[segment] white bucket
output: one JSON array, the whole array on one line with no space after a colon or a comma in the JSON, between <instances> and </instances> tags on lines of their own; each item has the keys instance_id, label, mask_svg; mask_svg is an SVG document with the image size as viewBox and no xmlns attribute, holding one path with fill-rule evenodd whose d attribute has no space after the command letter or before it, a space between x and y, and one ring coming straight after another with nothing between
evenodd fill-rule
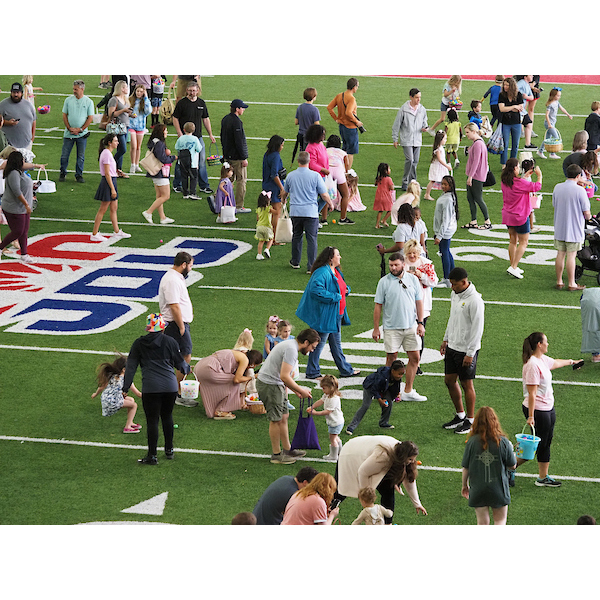
<instances>
[{"instance_id":1,"label":"white bucket","mask_svg":"<svg viewBox=\"0 0 600 600\"><path fill-rule=\"evenodd\" d=\"M192 372L195 378L194 380L189 380L188 382L185 378L180 382L181 396L184 399L188 399L194 400L198 398L199 392L199 383L194 373Z\"/></svg>"}]
</instances>

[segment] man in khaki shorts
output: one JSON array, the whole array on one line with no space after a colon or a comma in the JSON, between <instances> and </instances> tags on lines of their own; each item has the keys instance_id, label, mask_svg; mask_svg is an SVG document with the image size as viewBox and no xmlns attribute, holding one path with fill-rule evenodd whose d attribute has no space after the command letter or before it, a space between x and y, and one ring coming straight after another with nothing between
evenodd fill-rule
<instances>
[{"instance_id":1,"label":"man in khaki shorts","mask_svg":"<svg viewBox=\"0 0 600 600\"><path fill-rule=\"evenodd\" d=\"M554 245L558 252L555 262L556 278L557 278L556 289L564 289L562 278L566 260L566 267L569 291L582 291L585 286L578 285L575 280L575 260L577 251L581 249L585 238L585 221L591 219L591 211L590 202L584 189L579 183L583 178L583 171L579 165L571 164L566 169L567 180L556 185L553 192L552 201L554 209Z\"/></svg>"},{"instance_id":2,"label":"man in khaki shorts","mask_svg":"<svg viewBox=\"0 0 600 600\"><path fill-rule=\"evenodd\" d=\"M306 452L299 450L292 450L289 438L287 397L286 387L290 389L300 398L312 398L312 393L310 389L298 385L294 380L292 374L298 358L298 352L306 355L313 351L317 346L320 340L319 334L313 329L305 329L299 333L296 338L276 344L267 357L257 376L257 389L260 399L263 403L269 423L269 432L272 448L272 454L270 462L276 464L292 464L300 457L305 456Z\"/></svg>"},{"instance_id":3,"label":"man in khaki shorts","mask_svg":"<svg viewBox=\"0 0 600 600\"><path fill-rule=\"evenodd\" d=\"M386 366L390 366L396 359L399 350L402 346L408 357L408 364L406 368L406 381L404 390L401 394L401 401L426 401L427 397L417 393L413 385L420 359L421 339L424 334L422 288L420 281L412 274L404 271L404 258L401 253L395 252L389 256L389 274L380 279L376 290L375 299L373 339L377 342L381 337L379 323L383 316L383 336L386 355Z\"/></svg>"}]
</instances>

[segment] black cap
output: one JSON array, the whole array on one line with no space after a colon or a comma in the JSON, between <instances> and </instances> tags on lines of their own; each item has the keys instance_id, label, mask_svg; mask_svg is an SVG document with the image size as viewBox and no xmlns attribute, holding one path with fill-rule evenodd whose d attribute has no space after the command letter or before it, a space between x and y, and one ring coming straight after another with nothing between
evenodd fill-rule
<instances>
[{"instance_id":1,"label":"black cap","mask_svg":"<svg viewBox=\"0 0 600 600\"><path fill-rule=\"evenodd\" d=\"M248 105L244 103L241 99L234 99L231 103L230 107L235 109L239 108L248 108Z\"/></svg>"}]
</instances>

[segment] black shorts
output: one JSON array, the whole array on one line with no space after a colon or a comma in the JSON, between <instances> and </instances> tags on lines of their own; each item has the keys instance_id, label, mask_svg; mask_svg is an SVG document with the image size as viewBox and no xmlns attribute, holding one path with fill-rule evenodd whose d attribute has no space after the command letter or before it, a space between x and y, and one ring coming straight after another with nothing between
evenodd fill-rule
<instances>
[{"instance_id":1,"label":"black shorts","mask_svg":"<svg viewBox=\"0 0 600 600\"><path fill-rule=\"evenodd\" d=\"M447 346L444 358L444 371L445 375L456 374L461 381L475 379L476 375L476 366L478 354L478 351L475 352L471 365L468 367L464 367L462 363L466 353L456 351Z\"/></svg>"},{"instance_id":2,"label":"black shorts","mask_svg":"<svg viewBox=\"0 0 600 600\"><path fill-rule=\"evenodd\" d=\"M522 125L525 126L532 123L533 122L531 118L530 118L528 114L525 114L522 119Z\"/></svg>"},{"instance_id":3,"label":"black shorts","mask_svg":"<svg viewBox=\"0 0 600 600\"><path fill-rule=\"evenodd\" d=\"M191 355L192 349L192 343L189 324L187 323L184 324L185 329L183 337L180 335L179 328L176 322L173 321L168 323L165 329L164 333L175 340L178 344L182 356Z\"/></svg>"}]
</instances>

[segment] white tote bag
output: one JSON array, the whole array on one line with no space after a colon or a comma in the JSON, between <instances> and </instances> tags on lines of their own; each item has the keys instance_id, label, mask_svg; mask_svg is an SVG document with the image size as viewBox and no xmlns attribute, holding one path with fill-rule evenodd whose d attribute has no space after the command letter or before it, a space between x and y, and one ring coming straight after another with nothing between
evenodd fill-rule
<instances>
[{"instance_id":1,"label":"white tote bag","mask_svg":"<svg viewBox=\"0 0 600 600\"><path fill-rule=\"evenodd\" d=\"M292 221L287 209L287 205L284 203L282 210L282 213L278 221L277 226L275 237L275 242L280 243L290 243L292 240L293 229L292 226Z\"/></svg>"},{"instance_id":2,"label":"white tote bag","mask_svg":"<svg viewBox=\"0 0 600 600\"><path fill-rule=\"evenodd\" d=\"M226 200L227 203L223 203L220 213L216 220L217 223L231 223L237 220L235 209L236 211L235 206L232 205L230 200L228 197Z\"/></svg>"}]
</instances>

